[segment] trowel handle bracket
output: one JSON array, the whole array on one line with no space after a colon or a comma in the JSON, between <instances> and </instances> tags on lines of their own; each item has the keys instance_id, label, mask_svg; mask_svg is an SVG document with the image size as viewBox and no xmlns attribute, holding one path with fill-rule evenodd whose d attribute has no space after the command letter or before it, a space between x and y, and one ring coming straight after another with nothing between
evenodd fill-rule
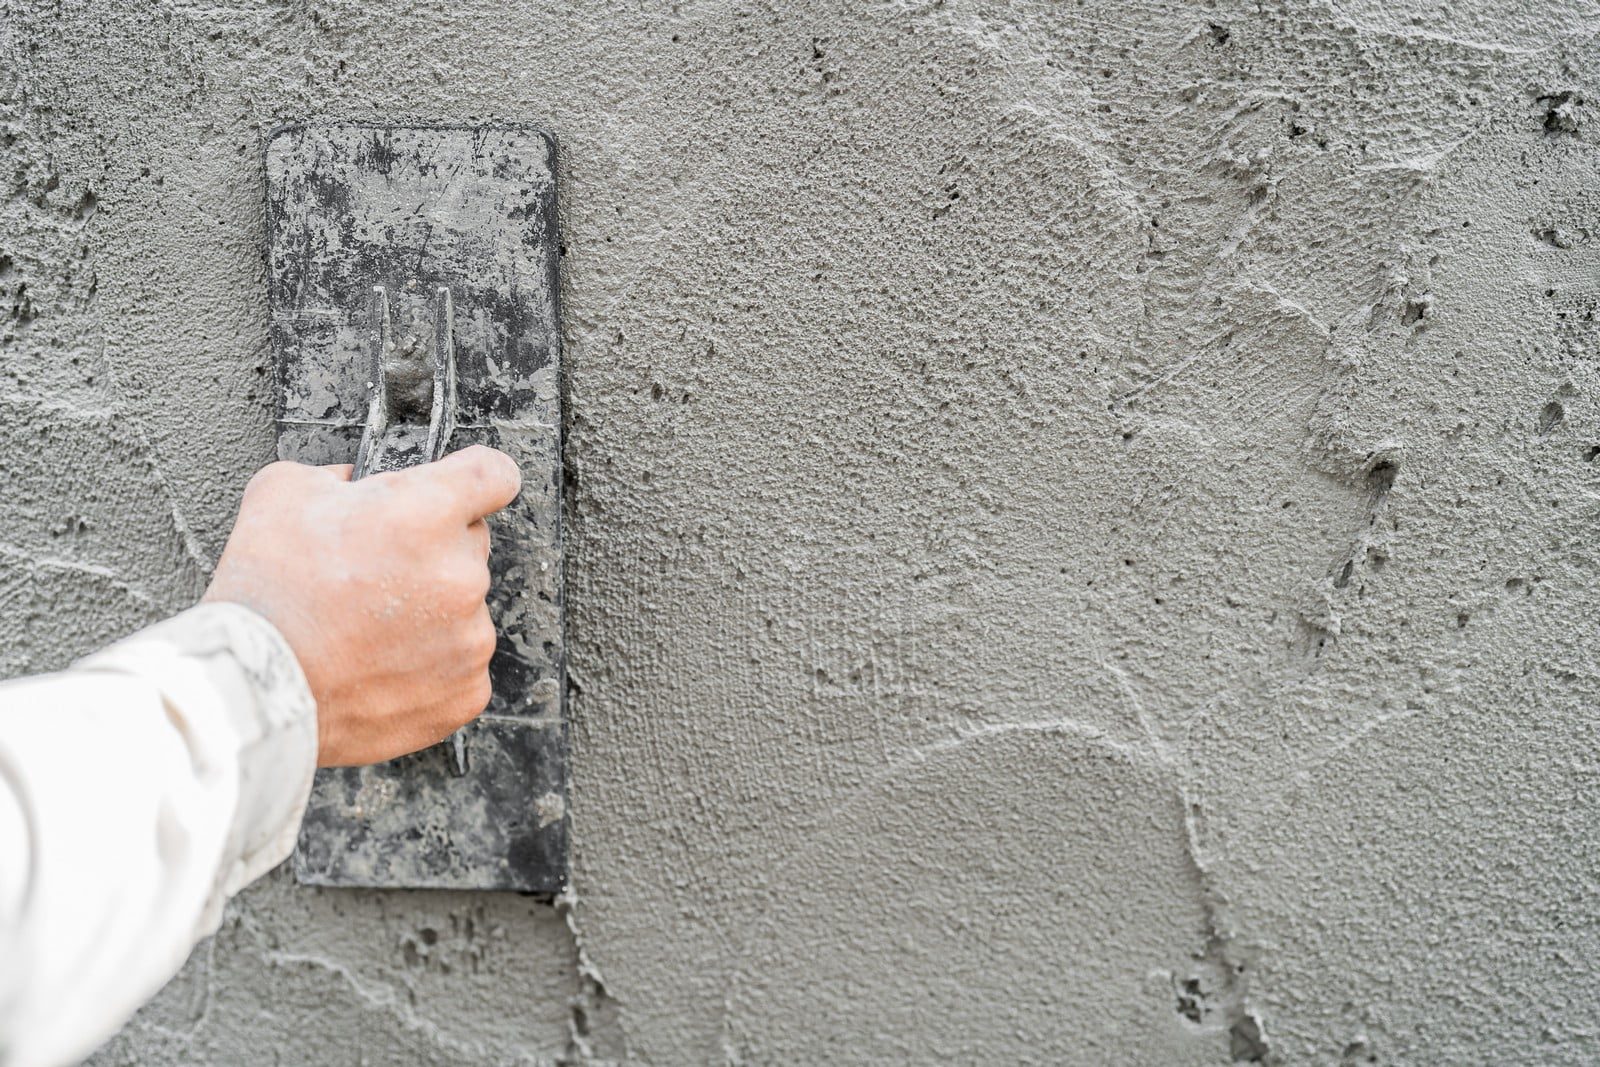
<instances>
[{"instance_id":1,"label":"trowel handle bracket","mask_svg":"<svg viewBox=\"0 0 1600 1067\"><path fill-rule=\"evenodd\" d=\"M440 286L424 297L413 282L395 289L382 284L371 287L369 303L371 399L352 478L437 460L445 452L456 424L456 374L453 333L453 300L449 287Z\"/></svg>"},{"instance_id":2,"label":"trowel handle bracket","mask_svg":"<svg viewBox=\"0 0 1600 1067\"><path fill-rule=\"evenodd\" d=\"M352 479L438 460L445 451L455 427L456 381L453 335L453 300L449 287L435 287L431 300L420 299L413 282L392 296L389 287L375 284L370 291L369 313L372 378L372 395ZM464 776L469 768L465 733L458 731L446 740L452 775Z\"/></svg>"}]
</instances>

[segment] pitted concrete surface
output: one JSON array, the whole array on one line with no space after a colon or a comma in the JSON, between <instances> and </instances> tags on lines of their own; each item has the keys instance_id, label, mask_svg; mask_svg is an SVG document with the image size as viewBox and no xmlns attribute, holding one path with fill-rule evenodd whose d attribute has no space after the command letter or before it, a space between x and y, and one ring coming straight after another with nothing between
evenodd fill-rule
<instances>
[{"instance_id":1,"label":"pitted concrete surface","mask_svg":"<svg viewBox=\"0 0 1600 1067\"><path fill-rule=\"evenodd\" d=\"M1600 4L1575 0L831 4L219 3L9 2L0 21L0 439L8 456L0 530L0 661L8 674L45 669L197 596L247 476L271 456L259 145L283 121L543 122L563 143L574 897L560 910L513 896L307 891L280 872L242 896L176 982L97 1057L96 1063L1593 1063L1600 1055L1599 953L1600 624L1600 349L1593 320L1600 277Z\"/></svg>"}]
</instances>

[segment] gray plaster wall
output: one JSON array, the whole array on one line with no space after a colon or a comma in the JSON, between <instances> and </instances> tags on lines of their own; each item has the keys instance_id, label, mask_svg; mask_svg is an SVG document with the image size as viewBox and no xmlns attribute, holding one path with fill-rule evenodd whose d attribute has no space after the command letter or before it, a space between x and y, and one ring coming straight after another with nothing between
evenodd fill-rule
<instances>
[{"instance_id":1,"label":"gray plaster wall","mask_svg":"<svg viewBox=\"0 0 1600 1067\"><path fill-rule=\"evenodd\" d=\"M1142 0L706 3L0 1L0 671L41 671L194 600L216 558L244 481L272 455L259 158L264 132L290 119L547 123L563 140L574 891L561 908L514 896L305 890L280 870L240 897L179 978L95 1059L97 1064L1591 1063L1600 1058L1600 666L1600 354L1594 318L1600 283L1600 5L1591 0Z\"/></svg>"}]
</instances>

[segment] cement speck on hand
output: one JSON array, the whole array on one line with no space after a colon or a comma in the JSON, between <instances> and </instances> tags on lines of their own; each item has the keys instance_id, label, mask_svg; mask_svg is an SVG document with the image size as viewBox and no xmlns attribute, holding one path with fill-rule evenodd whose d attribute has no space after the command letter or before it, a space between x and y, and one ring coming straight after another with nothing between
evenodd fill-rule
<instances>
[{"instance_id":1,"label":"cement speck on hand","mask_svg":"<svg viewBox=\"0 0 1600 1067\"><path fill-rule=\"evenodd\" d=\"M8 494L0 525L6 671L42 670L194 597L249 473L271 455L258 159L263 132L288 119L546 123L565 145L570 657L573 670L575 894L565 913L512 896L309 892L275 876L237 901L223 930L98 1062L242 1062L271 1047L283 1063L1316 1063L1593 1062L1600 1054L1594 866L1600 774L1597 559L1596 126L1599 11L1590 2L1312 3L883 4L849 14L825 5L536 8L522 3L146 6L86 0L63 11L13 3L0 20L0 408Z\"/></svg>"}]
</instances>

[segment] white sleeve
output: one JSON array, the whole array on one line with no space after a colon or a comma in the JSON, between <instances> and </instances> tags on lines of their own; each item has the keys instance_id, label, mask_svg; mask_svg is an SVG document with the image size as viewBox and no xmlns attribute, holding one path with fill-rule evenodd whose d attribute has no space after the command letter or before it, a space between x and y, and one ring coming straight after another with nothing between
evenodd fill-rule
<instances>
[{"instance_id":1,"label":"white sleeve","mask_svg":"<svg viewBox=\"0 0 1600 1067\"><path fill-rule=\"evenodd\" d=\"M227 898L290 854L316 766L316 726L314 702L293 653L272 624L236 604L211 604L192 609L82 660L65 672L0 683L0 1066L55 1067L85 1058L178 971L197 941L216 930Z\"/></svg>"}]
</instances>

